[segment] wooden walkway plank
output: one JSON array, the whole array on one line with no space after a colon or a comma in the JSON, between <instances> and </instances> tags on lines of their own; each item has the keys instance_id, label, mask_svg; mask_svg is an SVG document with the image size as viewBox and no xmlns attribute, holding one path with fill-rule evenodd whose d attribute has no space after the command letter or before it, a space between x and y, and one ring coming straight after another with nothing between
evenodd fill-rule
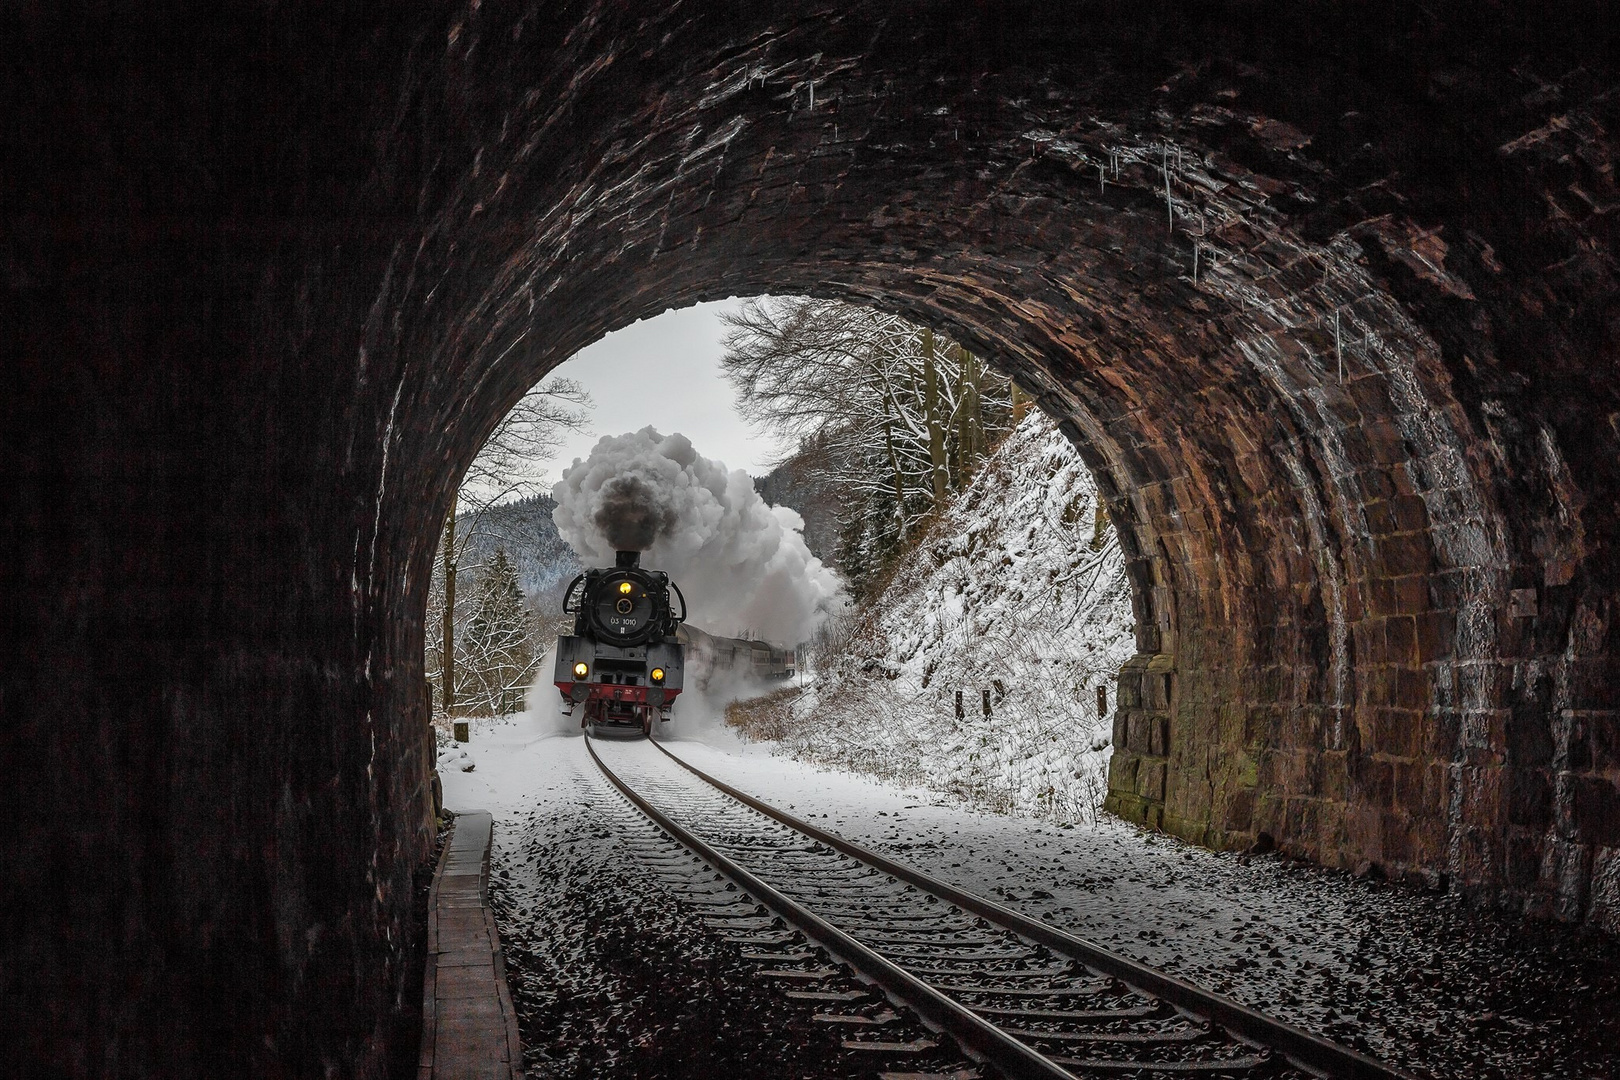
<instances>
[{"instance_id":1,"label":"wooden walkway plank","mask_svg":"<svg viewBox=\"0 0 1620 1080\"><path fill-rule=\"evenodd\" d=\"M424 977L423 1028L417 1080L522 1080L522 1058L517 1021L505 975L499 937L488 902L489 862L493 823L489 812L468 811L456 814L452 832L437 867L428 905L428 941Z\"/></svg>"}]
</instances>

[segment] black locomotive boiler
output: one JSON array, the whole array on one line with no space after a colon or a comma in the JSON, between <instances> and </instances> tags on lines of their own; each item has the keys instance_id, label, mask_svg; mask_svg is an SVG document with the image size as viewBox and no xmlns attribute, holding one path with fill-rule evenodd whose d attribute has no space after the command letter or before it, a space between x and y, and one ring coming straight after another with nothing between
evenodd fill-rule
<instances>
[{"instance_id":1,"label":"black locomotive boiler","mask_svg":"<svg viewBox=\"0 0 1620 1080\"><path fill-rule=\"evenodd\" d=\"M642 569L637 551L618 551L614 567L593 569L576 577L565 592L564 611L575 615L574 634L558 637L554 681L569 711L581 710L581 726L607 730L651 732L655 720L669 720L672 703L683 688L685 655L676 634L686 615L685 598L664 572Z\"/></svg>"}]
</instances>

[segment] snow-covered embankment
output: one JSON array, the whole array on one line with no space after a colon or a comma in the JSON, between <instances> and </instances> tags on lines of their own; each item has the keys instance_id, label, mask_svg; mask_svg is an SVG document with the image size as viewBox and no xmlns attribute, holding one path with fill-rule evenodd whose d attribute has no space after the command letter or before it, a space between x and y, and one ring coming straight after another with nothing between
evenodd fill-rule
<instances>
[{"instance_id":1,"label":"snow-covered embankment","mask_svg":"<svg viewBox=\"0 0 1620 1080\"><path fill-rule=\"evenodd\" d=\"M782 750L797 757L957 794L986 809L1032 813L1062 821L1091 820L1105 790L1111 721L1098 711L1096 687L1106 685L1111 705L1114 675L1134 651L1133 620L1121 554L1112 528L1096 529L1097 495L1092 478L1074 450L1043 415L1031 415L1008 437L970 484L933 523L877 600L828 624L813 685L796 697L738 711L756 732L779 739Z\"/></svg>"}]
</instances>

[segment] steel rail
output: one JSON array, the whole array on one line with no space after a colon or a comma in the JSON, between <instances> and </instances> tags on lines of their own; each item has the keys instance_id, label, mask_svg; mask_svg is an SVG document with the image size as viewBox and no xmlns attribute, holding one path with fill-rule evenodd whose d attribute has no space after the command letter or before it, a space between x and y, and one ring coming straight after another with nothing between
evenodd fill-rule
<instances>
[{"instance_id":1,"label":"steel rail","mask_svg":"<svg viewBox=\"0 0 1620 1080\"><path fill-rule=\"evenodd\" d=\"M1409 1073L1203 988L925 874L797 818L710 775L654 742L660 751L691 774L725 794L780 823L905 882L928 891L1007 930L1077 960L1093 970L1114 977L1143 996L1156 997L1216 1023L1237 1036L1270 1047L1297 1067L1341 1080L1416 1080Z\"/></svg>"},{"instance_id":2,"label":"steel rail","mask_svg":"<svg viewBox=\"0 0 1620 1080\"><path fill-rule=\"evenodd\" d=\"M588 735L585 740L591 758L604 775L633 805L678 842L690 849L756 900L795 925L802 933L836 958L873 981L898 1002L906 1006L1008 1076L1024 1080L1073 1080L1073 1074L894 964L731 860L658 809L621 779L597 754Z\"/></svg>"}]
</instances>

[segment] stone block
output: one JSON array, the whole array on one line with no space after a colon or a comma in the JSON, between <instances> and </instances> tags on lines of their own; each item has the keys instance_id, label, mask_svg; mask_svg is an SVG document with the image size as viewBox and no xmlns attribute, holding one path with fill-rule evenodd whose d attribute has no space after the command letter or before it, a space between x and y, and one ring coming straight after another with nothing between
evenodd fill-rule
<instances>
[{"instance_id":1,"label":"stone block","mask_svg":"<svg viewBox=\"0 0 1620 1080\"><path fill-rule=\"evenodd\" d=\"M1394 616L1384 620L1385 658L1388 662L1407 667L1416 666L1420 661L1417 651L1417 641L1416 618L1409 616Z\"/></svg>"},{"instance_id":2,"label":"stone block","mask_svg":"<svg viewBox=\"0 0 1620 1080\"><path fill-rule=\"evenodd\" d=\"M1462 717L1460 712L1454 708L1435 708L1426 715L1427 741L1423 751L1427 757L1448 759L1452 756L1458 740L1461 727Z\"/></svg>"},{"instance_id":3,"label":"stone block","mask_svg":"<svg viewBox=\"0 0 1620 1080\"><path fill-rule=\"evenodd\" d=\"M1127 730L1127 748L1136 754L1146 754L1150 753L1153 715L1139 709L1133 709L1128 713Z\"/></svg>"},{"instance_id":4,"label":"stone block","mask_svg":"<svg viewBox=\"0 0 1620 1080\"><path fill-rule=\"evenodd\" d=\"M1595 849L1593 845L1560 840L1555 840L1545 845L1541 868L1542 884L1550 887L1553 896L1552 913L1554 917L1566 920L1579 919L1584 913L1592 871L1593 858Z\"/></svg>"},{"instance_id":5,"label":"stone block","mask_svg":"<svg viewBox=\"0 0 1620 1080\"><path fill-rule=\"evenodd\" d=\"M1363 509L1370 533L1374 536L1383 536L1396 531L1394 512L1389 501L1382 499L1365 503Z\"/></svg>"},{"instance_id":6,"label":"stone block","mask_svg":"<svg viewBox=\"0 0 1620 1080\"><path fill-rule=\"evenodd\" d=\"M1243 745L1247 747L1257 747L1270 745L1276 742L1283 716L1282 707L1270 705L1251 705L1246 711L1244 718Z\"/></svg>"},{"instance_id":7,"label":"stone block","mask_svg":"<svg viewBox=\"0 0 1620 1080\"><path fill-rule=\"evenodd\" d=\"M1400 495L1391 500L1390 505L1398 530L1409 533L1420 533L1428 528L1429 522L1427 506L1421 497L1414 495Z\"/></svg>"},{"instance_id":8,"label":"stone block","mask_svg":"<svg viewBox=\"0 0 1620 1080\"><path fill-rule=\"evenodd\" d=\"M1318 823L1318 800L1304 797L1294 797L1286 800L1283 834L1291 846L1296 847L1311 843L1316 836Z\"/></svg>"},{"instance_id":9,"label":"stone block","mask_svg":"<svg viewBox=\"0 0 1620 1080\"><path fill-rule=\"evenodd\" d=\"M1150 733L1148 752L1154 756L1164 756L1168 755L1169 737L1169 717L1156 715L1148 718Z\"/></svg>"},{"instance_id":10,"label":"stone block","mask_svg":"<svg viewBox=\"0 0 1620 1080\"><path fill-rule=\"evenodd\" d=\"M1121 708L1142 708L1143 700L1140 672L1122 669L1118 679L1118 703Z\"/></svg>"},{"instance_id":11,"label":"stone block","mask_svg":"<svg viewBox=\"0 0 1620 1080\"><path fill-rule=\"evenodd\" d=\"M1588 892L1588 917L1590 921L1613 935L1620 936L1620 847L1603 846L1595 850L1592 862L1592 869Z\"/></svg>"},{"instance_id":12,"label":"stone block","mask_svg":"<svg viewBox=\"0 0 1620 1080\"><path fill-rule=\"evenodd\" d=\"M1393 592L1392 613L1409 614L1423 613L1431 608L1429 580L1427 575L1414 574L1400 577L1392 580Z\"/></svg>"},{"instance_id":13,"label":"stone block","mask_svg":"<svg viewBox=\"0 0 1620 1080\"><path fill-rule=\"evenodd\" d=\"M1541 836L1533 831L1521 828L1508 829L1504 848L1503 877L1506 884L1521 888L1533 886L1541 876Z\"/></svg>"},{"instance_id":14,"label":"stone block","mask_svg":"<svg viewBox=\"0 0 1620 1080\"><path fill-rule=\"evenodd\" d=\"M1388 668L1388 704L1399 708L1418 711L1427 710L1431 704L1433 681L1429 673L1419 668L1405 667Z\"/></svg>"},{"instance_id":15,"label":"stone block","mask_svg":"<svg viewBox=\"0 0 1620 1080\"><path fill-rule=\"evenodd\" d=\"M1403 815L1391 812L1383 815L1381 819L1380 838L1380 851L1383 861L1387 864L1403 867L1411 863L1417 850L1410 821Z\"/></svg>"},{"instance_id":16,"label":"stone block","mask_svg":"<svg viewBox=\"0 0 1620 1080\"><path fill-rule=\"evenodd\" d=\"M1363 665L1361 674L1363 679L1377 668L1373 666L1385 663L1387 650L1381 618L1367 620L1352 627L1352 639L1355 655L1359 664Z\"/></svg>"},{"instance_id":17,"label":"stone block","mask_svg":"<svg viewBox=\"0 0 1620 1080\"><path fill-rule=\"evenodd\" d=\"M1397 490L1389 471L1383 468L1372 467L1363 469L1359 475L1362 490L1369 502L1378 501L1387 501L1395 495Z\"/></svg>"},{"instance_id":18,"label":"stone block","mask_svg":"<svg viewBox=\"0 0 1620 1080\"><path fill-rule=\"evenodd\" d=\"M1568 707L1583 711L1606 711L1614 709L1620 699L1620 660L1605 656L1589 656L1567 661Z\"/></svg>"},{"instance_id":19,"label":"stone block","mask_svg":"<svg viewBox=\"0 0 1620 1080\"><path fill-rule=\"evenodd\" d=\"M1547 709L1540 702L1520 700L1514 704L1504 721L1504 747L1509 761L1519 768L1550 767L1553 761L1554 745ZM1577 737L1571 741L1570 756L1567 767L1578 770L1584 769L1589 743Z\"/></svg>"},{"instance_id":20,"label":"stone block","mask_svg":"<svg viewBox=\"0 0 1620 1080\"><path fill-rule=\"evenodd\" d=\"M1245 833L1250 832L1254 811L1254 793L1252 789L1238 789L1227 799L1223 823L1223 828L1230 832Z\"/></svg>"},{"instance_id":21,"label":"stone block","mask_svg":"<svg viewBox=\"0 0 1620 1080\"><path fill-rule=\"evenodd\" d=\"M1394 784L1393 767L1388 761L1375 759L1362 759L1352 770L1352 796L1375 807L1386 808L1392 805Z\"/></svg>"},{"instance_id":22,"label":"stone block","mask_svg":"<svg viewBox=\"0 0 1620 1080\"><path fill-rule=\"evenodd\" d=\"M1404 761L1392 763L1392 771L1395 807L1410 815L1421 815L1429 809L1426 800L1426 765L1421 762Z\"/></svg>"},{"instance_id":23,"label":"stone block","mask_svg":"<svg viewBox=\"0 0 1620 1080\"><path fill-rule=\"evenodd\" d=\"M1396 708L1382 708L1375 711L1375 747L1377 752L1400 758L1412 758L1420 753L1423 745L1423 714Z\"/></svg>"},{"instance_id":24,"label":"stone block","mask_svg":"<svg viewBox=\"0 0 1620 1080\"><path fill-rule=\"evenodd\" d=\"M1323 799L1336 803L1344 803L1346 796L1347 777L1346 770L1346 753L1342 751L1328 751L1320 755L1320 794Z\"/></svg>"},{"instance_id":25,"label":"stone block","mask_svg":"<svg viewBox=\"0 0 1620 1080\"><path fill-rule=\"evenodd\" d=\"M1139 767L1137 775L1136 794L1147 800L1162 802L1164 798L1166 775L1166 762L1160 761L1144 760Z\"/></svg>"},{"instance_id":26,"label":"stone block","mask_svg":"<svg viewBox=\"0 0 1620 1080\"><path fill-rule=\"evenodd\" d=\"M1129 753L1116 749L1109 762L1109 785L1110 791L1134 792L1136 788L1136 780L1140 759Z\"/></svg>"},{"instance_id":27,"label":"stone block","mask_svg":"<svg viewBox=\"0 0 1620 1080\"><path fill-rule=\"evenodd\" d=\"M1581 717L1581 726L1587 751L1585 769L1594 772L1620 772L1620 712L1590 712Z\"/></svg>"},{"instance_id":28,"label":"stone block","mask_svg":"<svg viewBox=\"0 0 1620 1080\"><path fill-rule=\"evenodd\" d=\"M1424 804L1432 814L1443 815L1450 806L1451 778L1450 763L1427 760L1425 766L1425 789Z\"/></svg>"},{"instance_id":29,"label":"stone block","mask_svg":"<svg viewBox=\"0 0 1620 1080\"><path fill-rule=\"evenodd\" d=\"M1482 827L1503 820L1506 795L1507 770L1497 766L1463 765L1454 767L1453 782L1460 787L1462 796L1460 807L1462 819L1474 826Z\"/></svg>"},{"instance_id":30,"label":"stone block","mask_svg":"<svg viewBox=\"0 0 1620 1080\"><path fill-rule=\"evenodd\" d=\"M1603 847L1620 847L1620 785L1608 776L1569 776L1565 782L1573 808L1573 818L1576 834L1582 842Z\"/></svg>"},{"instance_id":31,"label":"stone block","mask_svg":"<svg viewBox=\"0 0 1620 1080\"><path fill-rule=\"evenodd\" d=\"M1456 617L1452 610L1429 610L1414 617L1418 651L1424 663L1447 658L1454 654L1456 630Z\"/></svg>"}]
</instances>

